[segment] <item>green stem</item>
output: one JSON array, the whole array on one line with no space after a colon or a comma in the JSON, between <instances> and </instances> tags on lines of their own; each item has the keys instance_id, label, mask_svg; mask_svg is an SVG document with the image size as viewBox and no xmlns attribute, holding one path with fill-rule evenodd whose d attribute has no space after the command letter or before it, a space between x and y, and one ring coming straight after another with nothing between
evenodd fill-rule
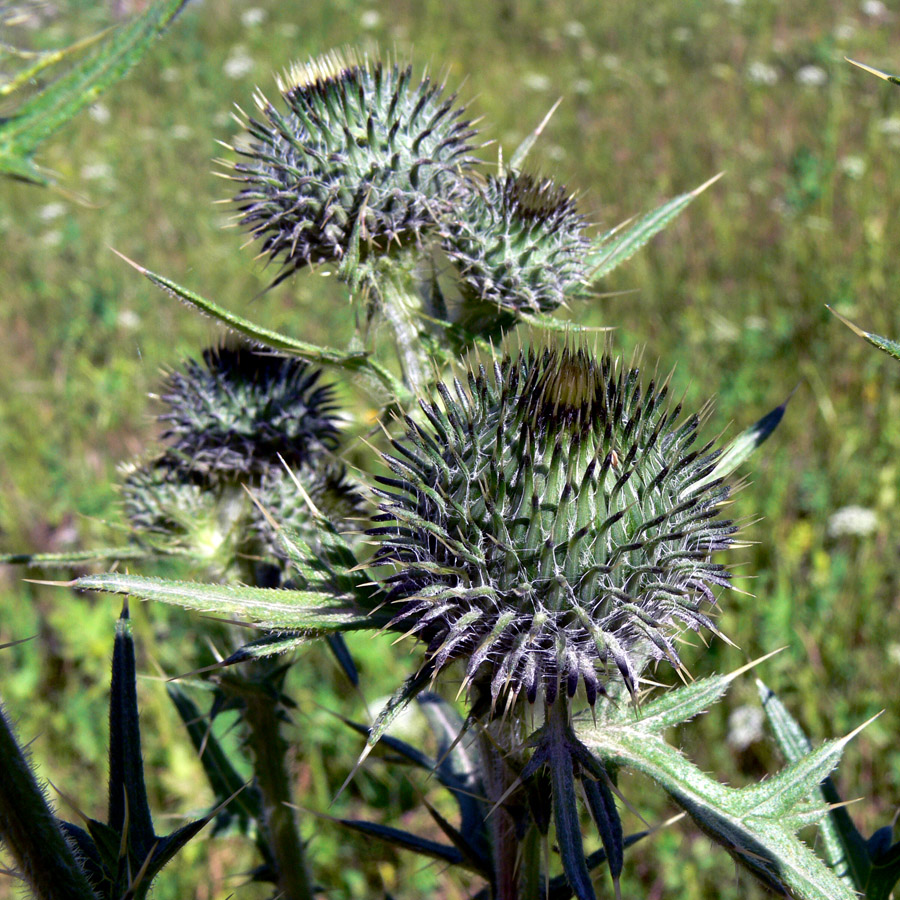
<instances>
[{"instance_id":1,"label":"green stem","mask_svg":"<svg viewBox=\"0 0 900 900\"><path fill-rule=\"evenodd\" d=\"M59 827L54 817L2 710L0 710L0 839L8 849L37 900L98 900Z\"/></svg>"},{"instance_id":2,"label":"green stem","mask_svg":"<svg viewBox=\"0 0 900 900\"><path fill-rule=\"evenodd\" d=\"M504 760L497 743L493 740L486 727L479 734L479 749L482 761L484 786L490 811L487 820L493 854L495 878L495 889L494 900L520 900L518 879L517 860L519 847L512 818L499 803L515 781L515 776Z\"/></svg>"},{"instance_id":3,"label":"green stem","mask_svg":"<svg viewBox=\"0 0 900 900\"><path fill-rule=\"evenodd\" d=\"M313 894L305 859L305 853L292 806L292 795L286 759L289 748L280 731L279 700L263 685L242 679L239 685L228 685L242 696L245 705L243 718L249 730L247 743L253 756L255 777L262 798L263 820L260 824L265 830L267 840L276 868L278 895L285 900L312 900Z\"/></svg>"}]
</instances>

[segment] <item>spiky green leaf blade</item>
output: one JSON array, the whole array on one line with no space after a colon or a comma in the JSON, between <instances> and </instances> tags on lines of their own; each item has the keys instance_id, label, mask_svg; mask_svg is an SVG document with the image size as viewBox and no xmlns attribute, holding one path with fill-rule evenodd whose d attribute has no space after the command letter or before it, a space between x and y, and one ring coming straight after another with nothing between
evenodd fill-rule
<instances>
[{"instance_id":1,"label":"spiky green leaf blade","mask_svg":"<svg viewBox=\"0 0 900 900\"><path fill-rule=\"evenodd\" d=\"M152 882L165 865L173 859L177 853L211 821L217 813L218 809L200 819L190 822L168 835L159 839L145 868L143 883L144 889L142 893L145 897Z\"/></svg>"},{"instance_id":2,"label":"spiky green leaf blade","mask_svg":"<svg viewBox=\"0 0 900 900\"><path fill-rule=\"evenodd\" d=\"M482 841L479 835L466 832L456 828L439 813L425 798L422 802L434 821L456 849L462 854L466 868L479 873L483 878L491 879L493 868L489 846L486 839Z\"/></svg>"},{"instance_id":3,"label":"spiky green leaf blade","mask_svg":"<svg viewBox=\"0 0 900 900\"><path fill-rule=\"evenodd\" d=\"M827 744L763 784L740 789L729 788L710 778L660 737L655 723L648 729L636 714L632 724L619 723L577 728L578 736L603 763L630 767L653 779L687 812L701 829L774 891L784 893L788 891L802 900L854 900L857 894L843 882L796 837L794 831L801 821L805 824L811 819L804 808L799 817L794 815L798 797L807 797L836 764L847 739Z\"/></svg>"},{"instance_id":4,"label":"spiky green leaf blade","mask_svg":"<svg viewBox=\"0 0 900 900\"><path fill-rule=\"evenodd\" d=\"M98 900L53 815L8 722L4 711L0 708L0 838L35 896L41 900Z\"/></svg>"},{"instance_id":5,"label":"spiky green leaf blade","mask_svg":"<svg viewBox=\"0 0 900 900\"><path fill-rule=\"evenodd\" d=\"M231 763L220 742L210 729L208 721L190 697L178 687L170 684L167 688L167 692L188 732L192 744L199 757L217 804L221 804L233 796L233 800L225 812L227 820L236 819L242 832L246 833L253 822L260 819L262 812L258 790L253 786L241 791L245 783Z\"/></svg>"},{"instance_id":6,"label":"spiky green leaf blade","mask_svg":"<svg viewBox=\"0 0 900 900\"><path fill-rule=\"evenodd\" d=\"M680 195L664 203L656 209L642 216L631 224L624 226L602 237L596 244L587 262L587 266L590 271L589 281L595 282L609 273L632 256L685 209L698 196L722 176L718 174L692 191Z\"/></svg>"},{"instance_id":7,"label":"spiky green leaf blade","mask_svg":"<svg viewBox=\"0 0 900 900\"><path fill-rule=\"evenodd\" d=\"M156 36L164 30L188 0L161 0L149 6L141 16L117 29L79 63L55 81L21 105L11 117L0 121L0 174L6 174L43 184L50 181L31 160L41 142L90 103L108 86L126 74L145 52Z\"/></svg>"},{"instance_id":8,"label":"spiky green leaf blade","mask_svg":"<svg viewBox=\"0 0 900 900\"><path fill-rule=\"evenodd\" d=\"M598 828L603 846L607 856L611 876L616 884L620 879L624 863L624 833L613 794L608 784L603 780L582 779L582 783L591 814Z\"/></svg>"},{"instance_id":9,"label":"spiky green leaf blade","mask_svg":"<svg viewBox=\"0 0 900 900\"><path fill-rule=\"evenodd\" d=\"M68 584L77 589L129 595L142 600L163 602L199 611L239 616L263 627L302 631L317 634L379 627L379 622L353 606L352 598L312 591L258 588L236 585L185 582L115 573L83 576Z\"/></svg>"},{"instance_id":10,"label":"spiky green leaf blade","mask_svg":"<svg viewBox=\"0 0 900 900\"><path fill-rule=\"evenodd\" d=\"M399 829L360 820L338 819L339 823L344 826L368 837L372 837L396 847L412 851L447 864L465 866L466 862L461 852L454 847L429 840Z\"/></svg>"},{"instance_id":11,"label":"spiky green leaf blade","mask_svg":"<svg viewBox=\"0 0 900 900\"><path fill-rule=\"evenodd\" d=\"M546 894L547 900L569 900L573 895L572 889L564 875L559 875L549 880L549 889ZM607 863L606 851L602 848L586 856L586 863L589 871L594 872L601 866ZM643 831L628 836L624 839L623 846L626 850L653 832Z\"/></svg>"},{"instance_id":12,"label":"spiky green leaf blade","mask_svg":"<svg viewBox=\"0 0 900 900\"><path fill-rule=\"evenodd\" d=\"M896 359L900 359L900 343L870 332L865 331L830 307L827 307L834 315L856 334L861 337L880 350L886 353Z\"/></svg>"},{"instance_id":13,"label":"spiky green leaf blade","mask_svg":"<svg viewBox=\"0 0 900 900\"><path fill-rule=\"evenodd\" d=\"M531 132L526 137L519 145L511 156L506 168L514 172L519 170L524 162L528 154L543 131L562 101L561 96L551 107L537 127Z\"/></svg>"},{"instance_id":14,"label":"spiky green leaf blade","mask_svg":"<svg viewBox=\"0 0 900 900\"><path fill-rule=\"evenodd\" d=\"M0 555L0 564L19 565L30 567L69 567L89 563L95 563L142 560L151 558L153 555L146 550L132 546L115 548L104 548L93 550L73 551L57 553L25 553Z\"/></svg>"},{"instance_id":15,"label":"spiky green leaf blade","mask_svg":"<svg viewBox=\"0 0 900 900\"><path fill-rule=\"evenodd\" d=\"M772 410L742 432L727 446L710 474L691 485L685 496L692 494L714 481L726 478L748 459L768 438L780 424L790 398L789 396L782 404Z\"/></svg>"},{"instance_id":16,"label":"spiky green leaf blade","mask_svg":"<svg viewBox=\"0 0 900 900\"><path fill-rule=\"evenodd\" d=\"M840 805L830 809L829 814L819 825L824 847L823 857L831 867L849 886L861 891L865 888L871 866L865 840L856 828L844 806ZM812 751L810 742L800 726L777 696L758 678L757 685L763 707L777 743L788 762L794 763ZM819 787L818 791L823 800L830 805L841 804L841 799L831 779L827 777Z\"/></svg>"},{"instance_id":17,"label":"spiky green leaf blade","mask_svg":"<svg viewBox=\"0 0 900 900\"><path fill-rule=\"evenodd\" d=\"M427 719L431 731L437 741L437 760L436 773L439 781L451 791L459 809L462 832L469 836L481 835L485 830L486 804L481 798L484 793L481 781L481 764L475 735L463 733L466 725L451 704L443 698L433 692L424 692L416 698L417 705Z\"/></svg>"},{"instance_id":18,"label":"spiky green leaf blade","mask_svg":"<svg viewBox=\"0 0 900 900\"><path fill-rule=\"evenodd\" d=\"M245 644L222 661L221 665L224 667L254 660L264 659L292 651L309 642L311 638L309 634L290 631L279 631L265 636L259 639Z\"/></svg>"},{"instance_id":19,"label":"spiky green leaf blade","mask_svg":"<svg viewBox=\"0 0 900 900\"><path fill-rule=\"evenodd\" d=\"M580 822L576 801L575 780L571 762L567 758L559 764L554 764L558 760L552 760L548 767L552 786L554 823L556 832L556 838L564 871L577 900L595 900L596 897L585 858Z\"/></svg>"},{"instance_id":20,"label":"spiky green leaf blade","mask_svg":"<svg viewBox=\"0 0 900 900\"><path fill-rule=\"evenodd\" d=\"M109 714L110 736L108 796L108 824L126 837L129 849L142 860L151 853L156 841L144 780L139 713L137 699L135 657L130 621L126 603L117 622L113 656Z\"/></svg>"},{"instance_id":21,"label":"spiky green leaf blade","mask_svg":"<svg viewBox=\"0 0 900 900\"><path fill-rule=\"evenodd\" d=\"M883 80L889 81L894 84L900 85L900 76L891 74L852 59L845 57L846 61L859 68Z\"/></svg>"},{"instance_id":22,"label":"spiky green leaf blade","mask_svg":"<svg viewBox=\"0 0 900 900\"><path fill-rule=\"evenodd\" d=\"M433 664L427 663L420 671L408 677L389 699L376 718L368 734L366 744L352 770L345 780L339 792L343 791L353 778L360 767L393 723L415 697L424 690L434 674Z\"/></svg>"},{"instance_id":23,"label":"spiky green leaf blade","mask_svg":"<svg viewBox=\"0 0 900 900\"><path fill-rule=\"evenodd\" d=\"M378 384L392 398L404 403L410 399L409 391L384 367L370 358L367 352L346 352L331 348L317 346L260 326L219 306L215 303L164 277L148 270L118 252L114 251L155 285L170 295L218 321L230 330L239 334L258 344L273 350L294 355L318 365L337 367L350 374L362 376Z\"/></svg>"}]
</instances>

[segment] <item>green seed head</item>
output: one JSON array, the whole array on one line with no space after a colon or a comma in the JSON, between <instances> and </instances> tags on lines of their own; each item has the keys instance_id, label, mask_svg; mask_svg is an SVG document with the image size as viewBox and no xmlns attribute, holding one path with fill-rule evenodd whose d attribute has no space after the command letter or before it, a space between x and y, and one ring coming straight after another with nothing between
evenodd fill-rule
<instances>
[{"instance_id":1,"label":"green seed head","mask_svg":"<svg viewBox=\"0 0 900 900\"><path fill-rule=\"evenodd\" d=\"M161 398L168 408L159 418L167 427L164 437L170 442L170 454L182 460L182 467L197 475L213 478L260 475L274 467L280 468L279 454L291 467L299 467L338 444L332 388L318 384L320 371L299 360L257 353L245 345L226 344L203 351L203 362L189 361L182 370L173 373Z\"/></svg>"},{"instance_id":2,"label":"green seed head","mask_svg":"<svg viewBox=\"0 0 900 900\"><path fill-rule=\"evenodd\" d=\"M451 207L460 191L460 171L470 164L468 141L474 134L451 99L442 99L442 87L425 78L415 83L410 69L334 53L292 68L277 84L287 109L282 113L260 94L255 98L263 120L249 119L250 148L240 151L247 161L235 164L233 178L245 186L234 199L240 209L241 223L263 240L262 254L283 264L281 278L307 263L341 261L355 243L361 254L375 246L383 251L393 242L415 240Z\"/></svg>"},{"instance_id":3,"label":"green seed head","mask_svg":"<svg viewBox=\"0 0 900 900\"><path fill-rule=\"evenodd\" d=\"M712 589L728 586L728 573L710 557L730 544L736 528L716 515L729 490L717 483L702 484L717 456L708 446L692 450L700 420L666 404L667 386L641 385L638 369L624 369L608 356L597 359L584 349L524 351L495 364L493 374L470 370L466 385L439 386L443 405L422 402L423 423L407 419L408 431L386 458L394 476L381 479L381 526L371 532L380 543L374 560L395 570L385 579L398 610L392 626L424 639L437 672L456 659L466 659L466 684L477 698L513 702L522 693L532 701L541 689L551 704L561 686L571 697L582 683L591 705L611 680L620 680L633 693L644 665L654 658L680 664L673 639L681 629L712 626L701 608L716 601Z\"/></svg>"},{"instance_id":4,"label":"green seed head","mask_svg":"<svg viewBox=\"0 0 900 900\"><path fill-rule=\"evenodd\" d=\"M573 198L560 186L550 180L537 180L526 174L510 173L500 178L490 177L483 186L471 186L466 202L445 227L443 246L458 270L462 280L465 299L475 303L488 303L511 312L547 313L559 307L571 293L583 287L587 274L584 263L589 246L583 217L577 213Z\"/></svg>"}]
</instances>

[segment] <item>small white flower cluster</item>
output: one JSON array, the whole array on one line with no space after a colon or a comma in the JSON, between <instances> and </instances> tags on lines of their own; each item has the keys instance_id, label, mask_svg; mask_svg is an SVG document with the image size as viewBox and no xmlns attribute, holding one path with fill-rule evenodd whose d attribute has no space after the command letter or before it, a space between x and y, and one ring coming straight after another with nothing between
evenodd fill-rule
<instances>
[{"instance_id":1,"label":"small white flower cluster","mask_svg":"<svg viewBox=\"0 0 900 900\"><path fill-rule=\"evenodd\" d=\"M764 734L763 728L765 717L762 707L751 705L743 705L733 710L729 717L728 726L727 742L729 746L738 751L746 750L750 745L763 739Z\"/></svg>"},{"instance_id":2,"label":"small white flower cluster","mask_svg":"<svg viewBox=\"0 0 900 900\"><path fill-rule=\"evenodd\" d=\"M854 536L864 537L871 534L878 528L878 519L876 514L873 510L856 505L849 505L838 510L828 518L828 533L829 537Z\"/></svg>"},{"instance_id":3,"label":"small white flower cluster","mask_svg":"<svg viewBox=\"0 0 900 900\"><path fill-rule=\"evenodd\" d=\"M779 72L777 68L769 64L759 60L755 60L748 65L747 72L747 78L751 83L766 86L771 86L777 83L779 79Z\"/></svg>"}]
</instances>

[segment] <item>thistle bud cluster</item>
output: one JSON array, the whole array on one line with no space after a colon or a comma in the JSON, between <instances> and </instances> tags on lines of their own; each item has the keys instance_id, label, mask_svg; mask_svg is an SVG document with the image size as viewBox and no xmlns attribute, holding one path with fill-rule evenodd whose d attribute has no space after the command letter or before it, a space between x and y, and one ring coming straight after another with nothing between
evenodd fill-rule
<instances>
[{"instance_id":1,"label":"thistle bud cluster","mask_svg":"<svg viewBox=\"0 0 900 900\"><path fill-rule=\"evenodd\" d=\"M340 443L333 388L320 383L320 371L302 361L254 351L248 345L227 343L204 350L201 361L190 360L171 374L160 397L165 407L159 416L166 448L159 456L123 467L122 495L125 513L139 541L162 551L185 552L223 571L240 555L263 549L266 556L278 556L272 521L307 534L313 528L303 492L327 515L342 523L356 513L362 500L333 456ZM242 488L249 488L257 503Z\"/></svg>"}]
</instances>

